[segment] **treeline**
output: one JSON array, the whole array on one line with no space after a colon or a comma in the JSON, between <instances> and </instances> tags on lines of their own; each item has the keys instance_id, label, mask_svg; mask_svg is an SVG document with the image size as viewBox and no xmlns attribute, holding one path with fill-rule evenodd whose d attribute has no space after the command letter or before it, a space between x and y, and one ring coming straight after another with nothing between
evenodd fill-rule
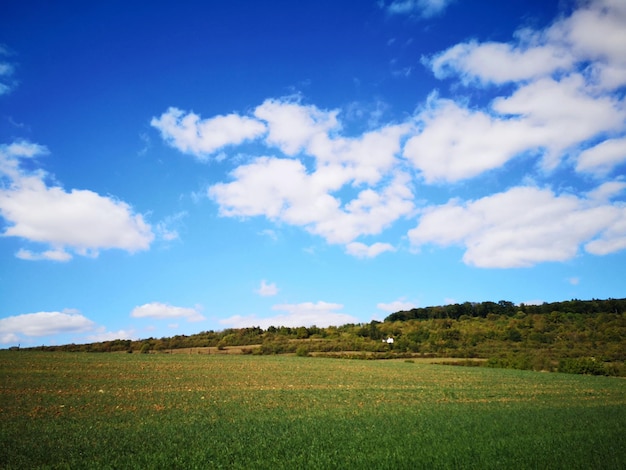
<instances>
[{"instance_id":1,"label":"treeline","mask_svg":"<svg viewBox=\"0 0 626 470\"><path fill-rule=\"evenodd\" d=\"M271 327L264 329L257 327L201 332L197 334L138 340L118 340L86 344L42 347L37 349L57 351L161 353L182 349L209 348L216 352L237 348L241 354L272 354L295 353L302 356L313 355L366 358L433 357L465 359L467 363L480 358L487 366L579 373L626 376L626 299L583 301L575 300L537 305L515 305L508 301L458 304L415 309L391 314L384 321L328 327ZM388 343L387 338L393 338L393 343Z\"/></svg>"},{"instance_id":2,"label":"treeline","mask_svg":"<svg viewBox=\"0 0 626 470\"><path fill-rule=\"evenodd\" d=\"M502 300L498 302L482 302L478 303L468 302L460 304L456 303L442 306L433 306L422 308L416 308L406 311L395 312L388 316L384 321L403 321L415 319L440 319L444 318L457 319L464 317L474 317L485 318L491 315L499 315L512 316L520 312L527 314L549 314L553 312L586 314L603 313L614 313L621 314L626 311L626 299L615 299L601 300L595 299L587 301L575 299L569 301L546 303L535 305L522 303L518 306L509 301Z\"/></svg>"},{"instance_id":3,"label":"treeline","mask_svg":"<svg viewBox=\"0 0 626 470\"><path fill-rule=\"evenodd\" d=\"M142 340L115 340L83 344L70 344L55 346L43 346L29 349L52 351L83 352L165 352L180 349L203 348L216 348L220 350L232 347L256 346L256 348L245 350L260 354L275 354L296 352L298 343L308 340L308 344L316 343L309 349L321 352L359 350L383 351L383 346L376 343L376 347L363 347L364 339L375 340L383 337L385 328L379 328L383 323L375 321L371 324L351 324L321 328L316 326L306 327L277 327L271 326L265 330L259 327L204 331L193 335L178 335L170 337L140 339Z\"/></svg>"}]
</instances>

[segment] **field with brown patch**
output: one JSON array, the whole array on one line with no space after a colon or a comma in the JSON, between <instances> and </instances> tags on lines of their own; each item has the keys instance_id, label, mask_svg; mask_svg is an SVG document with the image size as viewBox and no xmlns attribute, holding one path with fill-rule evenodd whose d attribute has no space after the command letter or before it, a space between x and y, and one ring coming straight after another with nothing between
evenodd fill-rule
<instances>
[{"instance_id":1,"label":"field with brown patch","mask_svg":"<svg viewBox=\"0 0 626 470\"><path fill-rule=\"evenodd\" d=\"M455 367L400 360L361 361L307 357L212 354L109 354L13 352L0 352L0 451L4 468L64 467L133 468L387 468L392 465L402 468L618 468L626 459L626 383L624 379L469 367Z\"/></svg>"}]
</instances>

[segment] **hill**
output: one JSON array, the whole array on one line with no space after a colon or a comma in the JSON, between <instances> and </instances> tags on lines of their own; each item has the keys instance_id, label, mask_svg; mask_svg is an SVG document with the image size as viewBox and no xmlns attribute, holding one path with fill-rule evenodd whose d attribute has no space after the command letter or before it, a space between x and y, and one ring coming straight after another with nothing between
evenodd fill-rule
<instances>
[{"instance_id":1,"label":"hill","mask_svg":"<svg viewBox=\"0 0 626 470\"><path fill-rule=\"evenodd\" d=\"M138 340L118 340L78 345L74 344L33 348L54 351L171 353L185 349L189 352L204 353L276 354L293 353L303 356L310 355L372 359L424 357L455 358L455 362L470 365L478 364L480 358L486 366L607 375L626 376L626 299L591 300L586 301L574 300L536 305L516 305L509 301L455 304L412 309L391 314L384 321L328 327L270 327L265 330L258 327L201 332L197 334Z\"/></svg>"}]
</instances>

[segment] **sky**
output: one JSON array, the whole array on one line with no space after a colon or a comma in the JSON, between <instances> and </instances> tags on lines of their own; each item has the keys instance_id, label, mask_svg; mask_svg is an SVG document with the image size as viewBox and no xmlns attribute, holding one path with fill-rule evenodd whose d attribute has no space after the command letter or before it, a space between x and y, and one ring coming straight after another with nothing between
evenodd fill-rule
<instances>
[{"instance_id":1,"label":"sky","mask_svg":"<svg viewBox=\"0 0 626 470\"><path fill-rule=\"evenodd\" d=\"M517 304L626 297L626 4L621 0L371 0L102 2L7 0L0 16L0 347L48 345L171 336L251 326L325 326L381 320L394 311L452 303L508 300Z\"/></svg>"}]
</instances>

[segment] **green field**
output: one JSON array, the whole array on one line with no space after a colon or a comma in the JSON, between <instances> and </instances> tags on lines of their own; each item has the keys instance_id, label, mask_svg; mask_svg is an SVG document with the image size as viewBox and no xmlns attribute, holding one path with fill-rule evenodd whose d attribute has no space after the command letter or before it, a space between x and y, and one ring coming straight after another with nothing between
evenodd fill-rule
<instances>
[{"instance_id":1,"label":"green field","mask_svg":"<svg viewBox=\"0 0 626 470\"><path fill-rule=\"evenodd\" d=\"M404 361L367 361L287 356L262 356L56 353L0 351L0 467L7 469L48 468L161 468L165 469L260 468L375 468L576 469L626 468L626 380L617 378L469 367L446 366Z\"/></svg>"}]
</instances>

